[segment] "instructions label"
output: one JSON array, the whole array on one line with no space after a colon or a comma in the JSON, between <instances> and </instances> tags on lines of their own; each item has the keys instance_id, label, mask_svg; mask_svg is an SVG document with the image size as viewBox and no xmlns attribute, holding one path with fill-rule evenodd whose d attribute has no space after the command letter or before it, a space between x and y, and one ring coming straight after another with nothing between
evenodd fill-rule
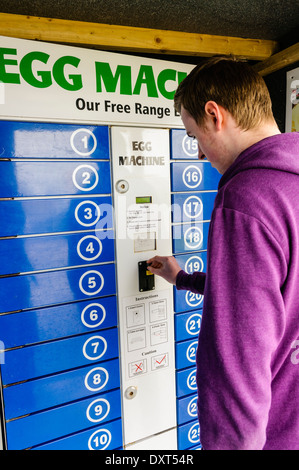
<instances>
[{"instance_id":1,"label":"instructions label","mask_svg":"<svg viewBox=\"0 0 299 470\"><path fill-rule=\"evenodd\" d=\"M137 234L146 234L152 233L153 234L158 232L158 226L160 220L158 214L158 209L157 205L153 204L136 204L128 207L127 212L127 234L130 236Z\"/></svg>"},{"instance_id":2,"label":"instructions label","mask_svg":"<svg viewBox=\"0 0 299 470\"><path fill-rule=\"evenodd\" d=\"M125 358L128 378L132 378L142 374L148 374L169 366L170 351L173 345L168 343L171 336L171 327L172 323L168 309L170 292L168 290L152 293L148 292L143 295L133 296L123 299L123 311L126 318L126 334L124 335L126 339Z\"/></svg>"}]
</instances>

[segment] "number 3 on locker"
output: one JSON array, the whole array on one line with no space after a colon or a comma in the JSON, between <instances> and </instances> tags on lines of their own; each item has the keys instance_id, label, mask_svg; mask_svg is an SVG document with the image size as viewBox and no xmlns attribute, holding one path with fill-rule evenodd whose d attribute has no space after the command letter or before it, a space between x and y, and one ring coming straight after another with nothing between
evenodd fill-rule
<instances>
[{"instance_id":1,"label":"number 3 on locker","mask_svg":"<svg viewBox=\"0 0 299 470\"><path fill-rule=\"evenodd\" d=\"M76 208L75 213L75 217L78 223L83 226L90 227L96 224L100 218L100 214L101 215L99 206L93 201L82 201Z\"/></svg>"}]
</instances>

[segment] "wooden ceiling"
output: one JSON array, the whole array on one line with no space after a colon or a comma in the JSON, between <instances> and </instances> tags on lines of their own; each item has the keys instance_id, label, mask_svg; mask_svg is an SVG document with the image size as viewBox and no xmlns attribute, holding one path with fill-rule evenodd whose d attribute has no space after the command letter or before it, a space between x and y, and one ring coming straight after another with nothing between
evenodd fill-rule
<instances>
[{"instance_id":1,"label":"wooden ceiling","mask_svg":"<svg viewBox=\"0 0 299 470\"><path fill-rule=\"evenodd\" d=\"M21 0L0 0L0 35L82 46L106 50L127 51L147 54L204 57L222 54L227 55L231 54L253 61L260 61L255 66L262 76L299 60L299 2L270 0L229 0L225 1L221 0L135 0L131 1L99 0L57 0L53 3L49 0ZM285 49L285 44L291 46Z\"/></svg>"}]
</instances>

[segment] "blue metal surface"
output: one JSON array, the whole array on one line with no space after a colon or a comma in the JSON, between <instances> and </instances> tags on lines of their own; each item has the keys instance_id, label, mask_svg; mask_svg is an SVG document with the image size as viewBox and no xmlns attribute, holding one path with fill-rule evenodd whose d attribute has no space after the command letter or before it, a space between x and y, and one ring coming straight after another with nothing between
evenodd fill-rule
<instances>
[{"instance_id":1,"label":"blue metal surface","mask_svg":"<svg viewBox=\"0 0 299 470\"><path fill-rule=\"evenodd\" d=\"M32 308L36 308L81 300L93 297L111 295L116 294L115 275L115 268L114 264L105 264L105 265L46 272L24 275L0 278L0 313L10 312Z\"/></svg>"},{"instance_id":2,"label":"blue metal surface","mask_svg":"<svg viewBox=\"0 0 299 470\"><path fill-rule=\"evenodd\" d=\"M192 293L191 291L178 291L175 287L174 296L174 309L176 313L185 312L185 311L202 309L203 308L203 304L204 296L199 294Z\"/></svg>"},{"instance_id":3,"label":"blue metal surface","mask_svg":"<svg viewBox=\"0 0 299 470\"><path fill-rule=\"evenodd\" d=\"M175 257L178 263L184 271L185 271L190 274L191 274L195 271L206 272L207 258L207 254L206 250L201 252L195 252L193 253L176 255Z\"/></svg>"},{"instance_id":4,"label":"blue metal surface","mask_svg":"<svg viewBox=\"0 0 299 470\"><path fill-rule=\"evenodd\" d=\"M8 449L23 449L71 434L120 417L121 416L120 393L119 389L111 392L99 395L46 411L30 415L26 417L8 422L6 425Z\"/></svg>"},{"instance_id":5,"label":"blue metal surface","mask_svg":"<svg viewBox=\"0 0 299 470\"><path fill-rule=\"evenodd\" d=\"M172 222L186 222L195 221L210 220L214 204L214 202L217 192L203 192L199 193L176 193L172 195Z\"/></svg>"},{"instance_id":6,"label":"blue metal surface","mask_svg":"<svg viewBox=\"0 0 299 470\"><path fill-rule=\"evenodd\" d=\"M66 124L0 121L0 212L0 314L1 345L5 348L5 361L1 366L8 449L21 449L42 444L66 436L59 440L58 446L80 448L117 448L122 446L120 420L114 421L121 416L119 362L114 254L113 212L111 194L111 172L109 160L109 132L107 126L81 126Z\"/></svg>"},{"instance_id":7,"label":"blue metal surface","mask_svg":"<svg viewBox=\"0 0 299 470\"><path fill-rule=\"evenodd\" d=\"M193 395L190 395L186 397L181 398L177 400L177 421L178 425L180 425L186 423L195 419L197 419L197 394Z\"/></svg>"},{"instance_id":8,"label":"blue metal surface","mask_svg":"<svg viewBox=\"0 0 299 470\"><path fill-rule=\"evenodd\" d=\"M7 351L5 355L5 364L1 367L2 375L2 380L4 384L14 383L51 374L76 367L79 367L94 362L102 360L107 360L118 356L118 335L116 327L111 329L103 330L87 335L82 335L70 338L57 340L50 342Z\"/></svg>"},{"instance_id":9,"label":"blue metal surface","mask_svg":"<svg viewBox=\"0 0 299 470\"><path fill-rule=\"evenodd\" d=\"M177 371L176 374L176 389L177 397L182 397L189 394L194 393L197 391L196 377L196 367L190 367L185 369Z\"/></svg>"},{"instance_id":10,"label":"blue metal surface","mask_svg":"<svg viewBox=\"0 0 299 470\"><path fill-rule=\"evenodd\" d=\"M117 325L117 313L116 296L111 296L85 301L36 310L24 311L19 313L13 314L0 315L0 324L1 338L6 349L70 336L102 329L109 328Z\"/></svg>"},{"instance_id":11,"label":"blue metal surface","mask_svg":"<svg viewBox=\"0 0 299 470\"><path fill-rule=\"evenodd\" d=\"M35 447L34 450L108 450L120 448L122 447L122 425L120 419L102 425L101 427L96 427L92 429L74 434L61 439L56 440L46 444Z\"/></svg>"},{"instance_id":12,"label":"blue metal surface","mask_svg":"<svg viewBox=\"0 0 299 470\"><path fill-rule=\"evenodd\" d=\"M173 253L175 254L193 251L203 250L207 249L208 234L209 226L209 222L202 222L204 223L188 224L180 224L172 226L173 246Z\"/></svg>"},{"instance_id":13,"label":"blue metal surface","mask_svg":"<svg viewBox=\"0 0 299 470\"><path fill-rule=\"evenodd\" d=\"M192 139L187 135L185 130L181 129L170 129L170 143L171 159L198 159L198 144L196 139Z\"/></svg>"},{"instance_id":14,"label":"blue metal surface","mask_svg":"<svg viewBox=\"0 0 299 470\"><path fill-rule=\"evenodd\" d=\"M3 392L5 408L5 418L8 420L31 413L39 411L100 393L120 387L119 362L118 358L117 359L101 362L69 371L59 373L49 376L32 380L4 388Z\"/></svg>"},{"instance_id":15,"label":"blue metal surface","mask_svg":"<svg viewBox=\"0 0 299 470\"><path fill-rule=\"evenodd\" d=\"M68 195L87 194L111 194L111 186L110 162L90 162L86 163L80 162L40 161L0 161L0 197L10 198L15 197L31 197Z\"/></svg>"},{"instance_id":16,"label":"blue metal surface","mask_svg":"<svg viewBox=\"0 0 299 470\"><path fill-rule=\"evenodd\" d=\"M200 162L177 162L175 161L171 163L171 188L173 192L186 191L196 191L217 190L219 181L221 176L216 169L213 168L210 163L206 161Z\"/></svg>"},{"instance_id":17,"label":"blue metal surface","mask_svg":"<svg viewBox=\"0 0 299 470\"><path fill-rule=\"evenodd\" d=\"M201 327L202 311L192 311L190 312L182 313L174 315L175 329L175 341L182 341L193 338L197 338Z\"/></svg>"},{"instance_id":18,"label":"blue metal surface","mask_svg":"<svg viewBox=\"0 0 299 470\"><path fill-rule=\"evenodd\" d=\"M71 198L37 199L19 200L4 200L0 201L0 237L5 237L21 235L41 234L45 233L77 231L82 230L111 228L113 215L112 200L110 196L101 196L103 197Z\"/></svg>"},{"instance_id":19,"label":"blue metal surface","mask_svg":"<svg viewBox=\"0 0 299 470\"><path fill-rule=\"evenodd\" d=\"M185 449L189 449L194 446L200 444L200 433L199 424L197 420L196 420L178 427L177 432L178 430L178 448L183 450Z\"/></svg>"},{"instance_id":20,"label":"blue metal surface","mask_svg":"<svg viewBox=\"0 0 299 470\"><path fill-rule=\"evenodd\" d=\"M107 126L93 126L66 124L25 122L9 121L0 121L0 158L37 158L41 159L48 158L59 158L63 159L68 158L74 159L79 158L109 159L109 139Z\"/></svg>"},{"instance_id":21,"label":"blue metal surface","mask_svg":"<svg viewBox=\"0 0 299 470\"><path fill-rule=\"evenodd\" d=\"M187 341L179 342L175 344L176 358L176 368L178 369L182 369L195 365L196 361L196 353L198 342L197 338L196 340L192 339Z\"/></svg>"},{"instance_id":22,"label":"blue metal surface","mask_svg":"<svg viewBox=\"0 0 299 470\"><path fill-rule=\"evenodd\" d=\"M203 296L199 294L194 294L190 291L178 290L174 286L174 308L175 312L183 312L200 308L201 310L203 306ZM207 256L207 251L201 252L195 252L190 254L176 255L176 259L183 270L190 274L195 271L206 272Z\"/></svg>"},{"instance_id":23,"label":"blue metal surface","mask_svg":"<svg viewBox=\"0 0 299 470\"><path fill-rule=\"evenodd\" d=\"M114 261L114 232L112 231L95 231L84 233L76 233L61 235L54 235L35 237L13 238L0 240L0 275L6 275L22 273L34 271L46 270L84 265L91 263L111 262Z\"/></svg>"}]
</instances>

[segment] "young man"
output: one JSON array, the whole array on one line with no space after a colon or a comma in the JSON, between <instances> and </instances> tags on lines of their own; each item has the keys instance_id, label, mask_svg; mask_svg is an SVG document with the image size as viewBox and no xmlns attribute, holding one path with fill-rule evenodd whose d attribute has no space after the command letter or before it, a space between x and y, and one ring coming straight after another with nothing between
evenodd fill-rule
<instances>
[{"instance_id":1,"label":"young man","mask_svg":"<svg viewBox=\"0 0 299 470\"><path fill-rule=\"evenodd\" d=\"M188 135L198 140L199 159L206 157L222 175L209 228L207 273L186 274L172 257L155 257L148 261L150 271L163 277L180 288L204 294L203 318L197 353L198 406L203 449L299 449L299 203L299 137L298 133L280 134L272 114L270 97L263 79L246 63L226 58L213 58L192 71L180 85L175 96L175 106L179 111Z\"/></svg>"}]
</instances>

